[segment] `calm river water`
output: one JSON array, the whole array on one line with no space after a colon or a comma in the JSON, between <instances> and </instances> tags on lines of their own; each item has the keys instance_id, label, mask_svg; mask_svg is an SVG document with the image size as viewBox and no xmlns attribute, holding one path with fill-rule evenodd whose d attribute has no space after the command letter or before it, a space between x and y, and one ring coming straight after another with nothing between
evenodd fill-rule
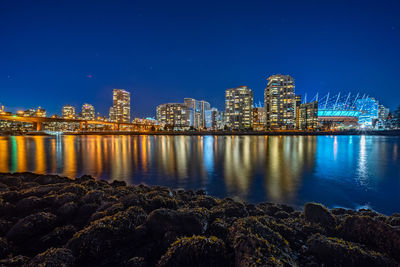
<instances>
[{"instance_id":1,"label":"calm river water","mask_svg":"<svg viewBox=\"0 0 400 267\"><path fill-rule=\"evenodd\" d=\"M14 136L0 138L0 172L19 172L30 171L38 173L52 173L70 177L76 177L87 174L106 180L119 179L131 184L163 185L175 188L198 189L203 188L211 195L219 197L230 197L256 203L264 201L286 203L298 207L309 201L319 202L331 207L346 207L351 208L368 207L386 214L400 211L400 137L359 136L197 136Z\"/></svg>"}]
</instances>

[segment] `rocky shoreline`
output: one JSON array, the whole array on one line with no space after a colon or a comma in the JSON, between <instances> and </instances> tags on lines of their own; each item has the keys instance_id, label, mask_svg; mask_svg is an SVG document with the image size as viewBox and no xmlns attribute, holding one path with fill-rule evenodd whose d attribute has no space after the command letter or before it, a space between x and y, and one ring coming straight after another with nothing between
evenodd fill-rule
<instances>
[{"instance_id":1,"label":"rocky shoreline","mask_svg":"<svg viewBox=\"0 0 400 267\"><path fill-rule=\"evenodd\" d=\"M400 213L387 216L368 210L348 210L340 208L329 210L320 204L307 203L302 211L296 211L290 206L270 203L248 204L228 199L219 199L207 196L203 190L196 191L174 190L158 186L128 186L123 182L115 181L110 183L85 176L74 180L53 175L40 175L29 173L0 174L0 266L216 266L400 266Z\"/></svg>"}]
</instances>

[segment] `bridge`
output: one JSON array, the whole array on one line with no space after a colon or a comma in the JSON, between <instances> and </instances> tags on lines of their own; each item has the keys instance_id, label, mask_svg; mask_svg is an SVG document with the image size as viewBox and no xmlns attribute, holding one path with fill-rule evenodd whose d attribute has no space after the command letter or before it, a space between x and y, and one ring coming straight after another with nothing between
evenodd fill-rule
<instances>
[{"instance_id":1,"label":"bridge","mask_svg":"<svg viewBox=\"0 0 400 267\"><path fill-rule=\"evenodd\" d=\"M94 120L72 119L67 118L51 117L37 117L29 116L7 115L0 115L0 120L9 121L21 122L28 123L32 123L33 127L37 131L43 131L43 123L50 123L54 122L63 123L79 123L79 127L80 131L88 130L88 125L92 124L93 125L106 125L111 126L113 131L119 131L122 125L123 126L131 131L146 131L151 130L152 127L158 128L157 125L152 124L140 123L134 123L114 122Z\"/></svg>"}]
</instances>

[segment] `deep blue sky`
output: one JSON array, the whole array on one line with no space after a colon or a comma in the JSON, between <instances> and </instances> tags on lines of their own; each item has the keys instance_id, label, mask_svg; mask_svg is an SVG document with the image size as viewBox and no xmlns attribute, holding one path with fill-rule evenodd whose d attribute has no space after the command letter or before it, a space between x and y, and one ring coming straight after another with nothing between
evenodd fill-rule
<instances>
[{"instance_id":1,"label":"deep blue sky","mask_svg":"<svg viewBox=\"0 0 400 267\"><path fill-rule=\"evenodd\" d=\"M296 93L314 95L318 91L322 95L328 92L361 92L373 96L392 109L400 105L400 1L228 1L37 1L1 0L0 5L0 102L9 110L42 106L51 114L60 112L63 104L72 104L80 107L84 102L92 103L97 110L106 115L112 103L112 88L124 88L131 92L133 116L154 116L156 105L166 102L182 102L184 97L190 97L208 100L213 107L224 108L224 89L243 85L247 85L254 90L255 102L263 101L263 93L268 75L280 73L293 75L296 83Z\"/></svg>"}]
</instances>

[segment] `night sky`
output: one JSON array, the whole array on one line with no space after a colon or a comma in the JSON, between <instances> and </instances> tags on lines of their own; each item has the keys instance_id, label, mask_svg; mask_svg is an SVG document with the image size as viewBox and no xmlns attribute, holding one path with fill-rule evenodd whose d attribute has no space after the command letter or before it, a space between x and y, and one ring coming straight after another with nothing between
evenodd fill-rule
<instances>
[{"instance_id":1,"label":"night sky","mask_svg":"<svg viewBox=\"0 0 400 267\"><path fill-rule=\"evenodd\" d=\"M108 115L108 109L112 104L112 88L123 88L131 92L132 113L134 117L155 116L155 106L167 102L183 102L184 96L208 100L216 108L224 109L224 91L228 88L246 85L253 89L255 102L262 101L267 76L278 73L292 75L296 83L296 93L309 95L343 92L365 93L375 97L383 104L393 109L400 104L400 1L237 1L38 1L0 0L0 102L10 111L40 106L46 109L49 115L61 112L61 107L66 104L75 105L79 110L84 101L91 104L104 115Z\"/></svg>"}]
</instances>

